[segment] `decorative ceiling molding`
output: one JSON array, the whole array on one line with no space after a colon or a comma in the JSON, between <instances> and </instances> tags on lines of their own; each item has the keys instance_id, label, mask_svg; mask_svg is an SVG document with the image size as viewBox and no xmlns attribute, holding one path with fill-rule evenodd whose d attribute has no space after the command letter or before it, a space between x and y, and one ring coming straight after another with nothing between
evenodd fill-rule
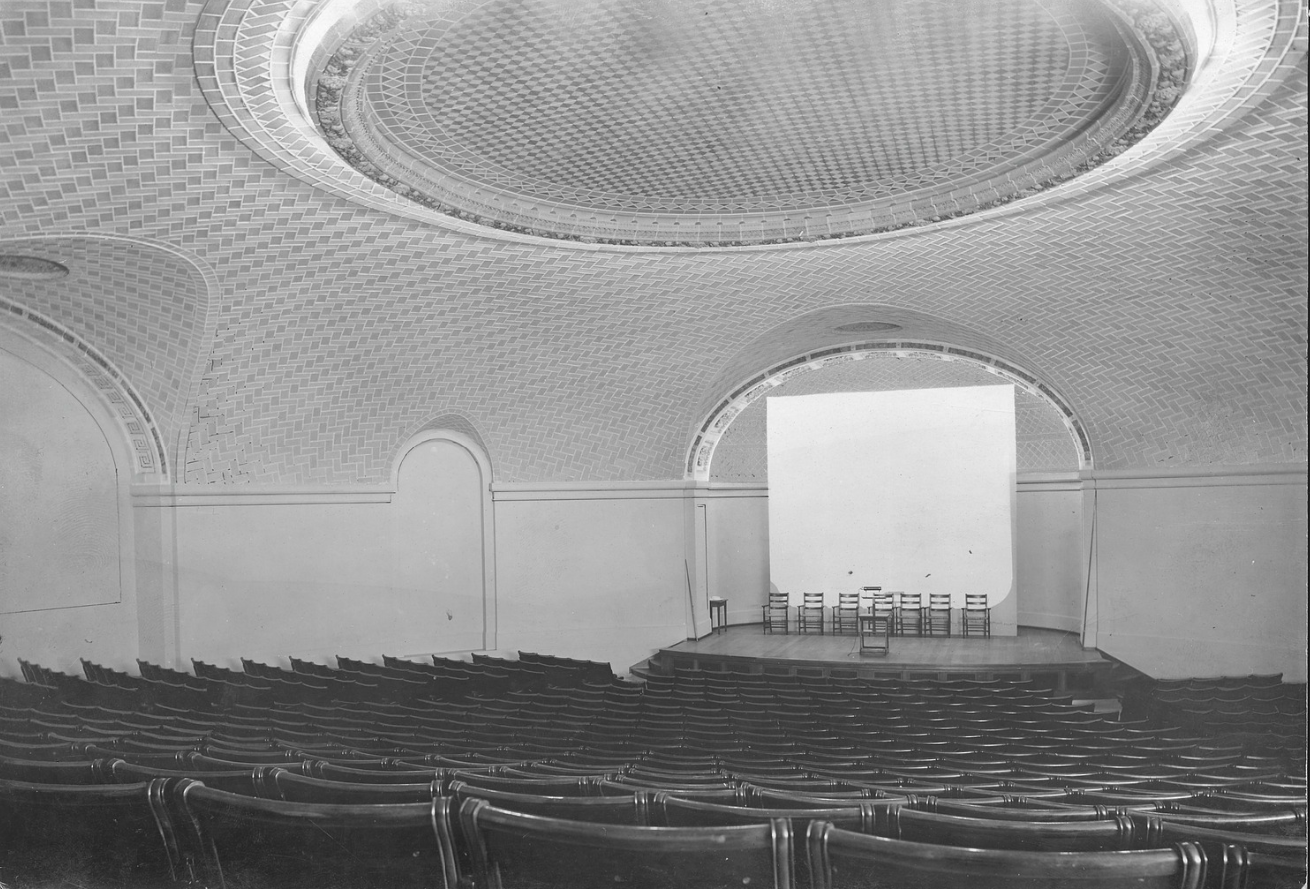
<instances>
[{"instance_id":1,"label":"decorative ceiling molding","mask_svg":"<svg viewBox=\"0 0 1310 889\"><path fill-rule=\"evenodd\" d=\"M256 151L291 174L367 206L460 231L525 242L569 245L590 249L759 249L755 248L632 247L541 238L534 234L496 229L425 208L370 180L341 159L314 126L307 94L317 53L383 7L377 3L340 0L316 6L309 0L288 3L271 0L210 0L196 29L195 46L198 74L206 97L224 123ZM1148 110L1154 129L1132 147L1114 145L1115 156L1089 171L1041 193L955 219L947 218L959 208L927 206L920 224L894 232L838 239L843 242L891 237L941 226L955 226L1073 197L1133 174L1212 134L1223 119L1259 102L1264 84L1275 72L1260 61L1286 51L1295 28L1297 1L1284 3L1275 17L1258 0L1216 0L1214 28L1180 28L1181 33L1215 32L1215 48L1207 61L1200 46L1201 71L1163 122ZM1179 14L1171 1L1160 6L1176 24L1196 12ZM1173 87L1156 82L1156 93L1168 100ZM1185 107L1188 113L1185 121L1174 121ZM711 243L693 238L676 243ZM403 11L419 8L409 3Z\"/></svg>"},{"instance_id":2,"label":"decorative ceiling molding","mask_svg":"<svg viewBox=\"0 0 1310 889\"><path fill-rule=\"evenodd\" d=\"M974 364L1048 403L1059 413L1078 453L1080 470L1094 468L1090 441L1084 426L1069 406L1067 400L1031 373L1002 359L976 351L942 343L900 340L880 340L837 346L806 353L774 365L738 386L713 409L701 425L687 453L686 479L708 482L715 449L735 419L753 402L794 377L839 363L864 360L873 356L890 354L924 356L947 361L964 361Z\"/></svg>"},{"instance_id":3,"label":"decorative ceiling molding","mask_svg":"<svg viewBox=\"0 0 1310 889\"><path fill-rule=\"evenodd\" d=\"M95 348L62 325L40 313L0 297L0 324L27 340L45 348L73 366L81 377L91 384L110 409L133 453L133 483L168 483L169 464L161 433L144 402L121 371Z\"/></svg>"}]
</instances>

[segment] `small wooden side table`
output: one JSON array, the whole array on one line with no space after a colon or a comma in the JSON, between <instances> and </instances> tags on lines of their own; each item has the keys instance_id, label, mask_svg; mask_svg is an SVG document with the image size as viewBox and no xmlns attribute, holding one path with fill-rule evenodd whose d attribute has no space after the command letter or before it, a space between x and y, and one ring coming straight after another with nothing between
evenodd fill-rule
<instances>
[{"instance_id":1,"label":"small wooden side table","mask_svg":"<svg viewBox=\"0 0 1310 889\"><path fill-rule=\"evenodd\" d=\"M709 600L712 633L726 630L727 624L727 599L722 597L712 596Z\"/></svg>"},{"instance_id":2,"label":"small wooden side table","mask_svg":"<svg viewBox=\"0 0 1310 889\"><path fill-rule=\"evenodd\" d=\"M890 643L890 627L891 621L889 617L870 613L862 613L857 616L857 621L859 636L859 654L864 655L880 655L885 656L889 653Z\"/></svg>"}]
</instances>

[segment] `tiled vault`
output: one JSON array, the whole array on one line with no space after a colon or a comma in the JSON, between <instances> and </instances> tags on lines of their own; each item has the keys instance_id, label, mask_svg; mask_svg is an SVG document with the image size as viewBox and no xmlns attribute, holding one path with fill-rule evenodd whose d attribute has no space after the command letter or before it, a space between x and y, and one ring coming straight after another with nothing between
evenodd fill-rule
<instances>
[{"instance_id":1,"label":"tiled vault","mask_svg":"<svg viewBox=\"0 0 1310 889\"><path fill-rule=\"evenodd\" d=\"M9 0L0 9L0 241L92 233L158 241L184 249L217 274L210 320L203 325L191 308L196 279L169 253L145 251L88 258L86 267L103 270L73 295L5 280L5 293L61 320L121 367L160 417L188 416L188 446L179 477L194 483L314 484L385 481L402 439L435 417L458 414L482 433L499 481L681 479L689 445L710 407L740 383L729 365L771 330L821 309L859 303L920 313L999 345L993 351L1043 375L1086 423L1099 469L1305 461L1306 87L1304 58L1268 61L1280 76L1232 128L1153 167L1067 200L1003 216L867 242L784 250L650 253L551 247L465 235L363 207L279 171L225 129L200 95L189 48L201 3ZM194 399L187 384L187 354L203 370ZM779 341L777 359L810 347L803 342ZM776 359L760 354L752 370ZM1259 13L1272 22L1280 6Z\"/></svg>"}]
</instances>

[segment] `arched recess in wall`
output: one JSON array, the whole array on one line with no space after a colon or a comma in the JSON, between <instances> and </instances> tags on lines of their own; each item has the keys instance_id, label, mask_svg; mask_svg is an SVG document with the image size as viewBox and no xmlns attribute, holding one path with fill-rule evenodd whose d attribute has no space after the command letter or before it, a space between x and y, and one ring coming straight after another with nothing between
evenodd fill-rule
<instances>
[{"instance_id":1,"label":"arched recess in wall","mask_svg":"<svg viewBox=\"0 0 1310 889\"><path fill-rule=\"evenodd\" d=\"M113 440L126 439L131 456L121 468L134 482L167 483L169 475L169 463L160 428L141 397L123 372L96 349L69 329L41 313L0 297L0 330L8 327L14 337L37 346L53 359L56 365L70 372L79 386L90 388L94 395L91 399L108 411L108 422L117 429Z\"/></svg>"},{"instance_id":2,"label":"arched recess in wall","mask_svg":"<svg viewBox=\"0 0 1310 889\"><path fill-rule=\"evenodd\" d=\"M766 481L765 422L765 397L835 392L947 387L1011 383L1016 386L1016 416L1019 471L1088 469L1093 463L1086 431L1065 400L1031 372L995 356L942 343L896 340L878 340L815 350L778 363L734 388L705 419L687 454L687 478L698 480L761 482Z\"/></svg>"},{"instance_id":3,"label":"arched recess in wall","mask_svg":"<svg viewBox=\"0 0 1310 889\"><path fill-rule=\"evenodd\" d=\"M20 657L62 670L80 671L79 656L114 666L126 666L138 655L140 636L130 484L159 455L150 453L148 439L130 431L124 392L117 390L107 397L105 389L113 381L88 379L79 359L44 342L56 331L26 323L32 318L9 313L0 324L0 482L0 664L10 672Z\"/></svg>"},{"instance_id":4,"label":"arched recess in wall","mask_svg":"<svg viewBox=\"0 0 1310 889\"><path fill-rule=\"evenodd\" d=\"M1015 597L1007 597L1008 622L1075 632L1082 627L1087 564L1081 470L1092 468L1092 454L1083 425L1059 392L1024 367L973 342L966 348L920 337L831 343L822 340L846 334L845 326L894 323L866 319L875 312L909 328L945 323L911 316L907 311L845 305L820 311L768 331L733 361L720 379L720 392L729 391L708 411L688 452L687 479L711 483L703 489L717 518L712 522L707 557L708 584L716 594L730 596L734 621L755 619L770 578L768 545L751 542L768 539L767 502L766 396L1008 384L1015 385L1016 454L1019 472L1015 534ZM750 374L750 354L779 356L737 385L722 382ZM811 346L802 353L786 349L789 341Z\"/></svg>"},{"instance_id":5,"label":"arched recess in wall","mask_svg":"<svg viewBox=\"0 0 1310 889\"><path fill-rule=\"evenodd\" d=\"M495 538L491 492L492 466L475 428L463 420L460 430L429 425L402 442L392 468L393 495L391 512L394 538L420 541L414 547L398 547L393 557L392 584L395 588L419 591L415 619L430 622L434 653L494 649L496 645Z\"/></svg>"}]
</instances>

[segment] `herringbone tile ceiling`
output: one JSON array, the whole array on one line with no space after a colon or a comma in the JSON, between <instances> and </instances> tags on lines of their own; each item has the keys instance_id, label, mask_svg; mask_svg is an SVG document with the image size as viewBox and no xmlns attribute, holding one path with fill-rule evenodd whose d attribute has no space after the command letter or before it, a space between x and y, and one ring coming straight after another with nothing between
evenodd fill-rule
<instances>
[{"instance_id":1,"label":"herringbone tile ceiling","mask_svg":"<svg viewBox=\"0 0 1310 889\"><path fill-rule=\"evenodd\" d=\"M822 345L861 339L832 329L855 320L897 319L904 335L980 349L1039 375L1073 408L1088 429L1097 466L1122 468L1305 461L1306 77L1304 57L1268 60L1279 76L1216 121L1214 134L1130 176L1013 212L866 241L790 249L665 252L578 249L481 237L356 204L277 169L225 128L200 93L190 47L202 4L180 0L5 0L0 18L0 252L55 258L73 271L57 281L0 278L0 296L43 313L93 345L130 378L163 429L187 442L175 478L191 482L338 483L384 481L400 441L438 417L459 416L486 441L497 480L634 480L682 477L689 445L710 408L755 372ZM575 165L577 176L669 175L608 155L597 165ZM731 180L706 169L705 194Z\"/></svg>"},{"instance_id":2,"label":"herringbone tile ceiling","mask_svg":"<svg viewBox=\"0 0 1310 889\"><path fill-rule=\"evenodd\" d=\"M675 214L837 208L878 197L1010 172L1025 152L1059 145L1094 121L1115 98L1130 57L1119 34L1096 4L1063 0L938 3L919 0L761 5L582 1L560 6L541 3L444 4L411 17L377 39L355 67L342 104L362 107L356 123L373 131L379 164L416 159L420 169L500 187L520 201L621 215L647 211Z\"/></svg>"}]
</instances>

